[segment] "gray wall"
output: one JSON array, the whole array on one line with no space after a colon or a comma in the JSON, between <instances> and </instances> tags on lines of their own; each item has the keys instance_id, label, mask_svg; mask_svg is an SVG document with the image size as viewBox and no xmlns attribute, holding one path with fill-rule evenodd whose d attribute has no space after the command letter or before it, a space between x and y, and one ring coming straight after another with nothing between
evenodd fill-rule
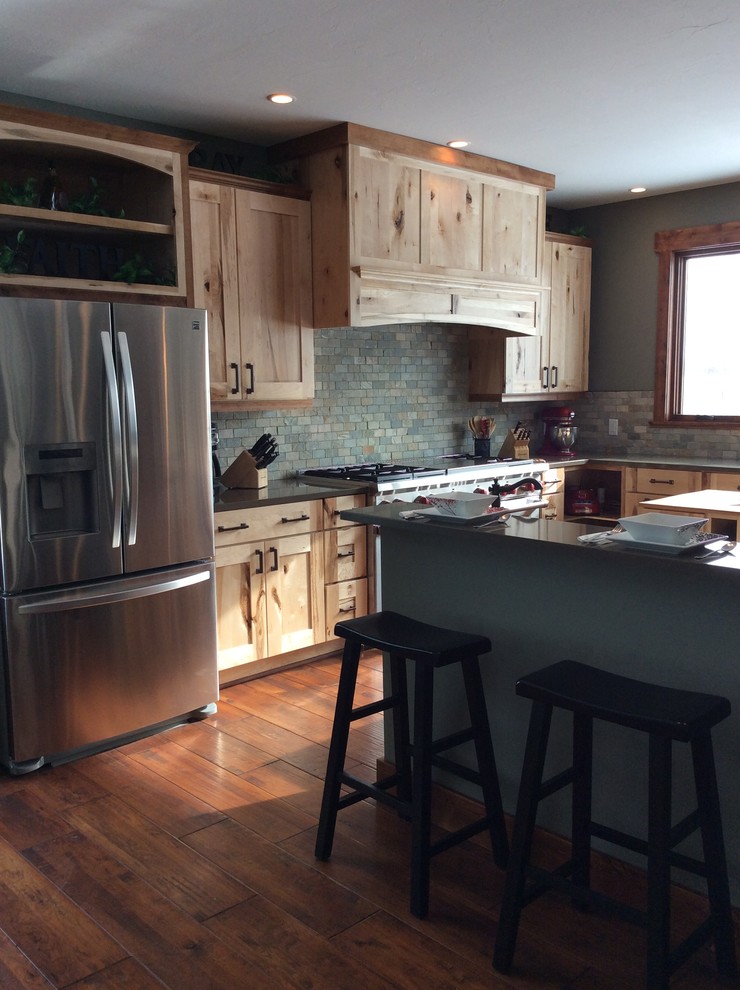
<instances>
[{"instance_id":1,"label":"gray wall","mask_svg":"<svg viewBox=\"0 0 740 990\"><path fill-rule=\"evenodd\" d=\"M654 249L654 234L660 230L740 220L740 182L635 200L575 211L570 216L572 225L583 226L594 241L590 365L590 387L591 391L652 390L654 385L655 342L657 310L657 259Z\"/></svg>"}]
</instances>

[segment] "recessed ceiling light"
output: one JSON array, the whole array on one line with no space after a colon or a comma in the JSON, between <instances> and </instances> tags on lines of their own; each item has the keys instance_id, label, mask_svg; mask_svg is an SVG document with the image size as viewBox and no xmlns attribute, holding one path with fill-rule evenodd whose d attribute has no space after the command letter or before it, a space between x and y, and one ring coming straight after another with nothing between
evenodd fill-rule
<instances>
[{"instance_id":1,"label":"recessed ceiling light","mask_svg":"<svg viewBox=\"0 0 740 990\"><path fill-rule=\"evenodd\" d=\"M469 146L470 142L465 140L454 140L447 142L447 146L454 149L463 149Z\"/></svg>"},{"instance_id":2,"label":"recessed ceiling light","mask_svg":"<svg viewBox=\"0 0 740 990\"><path fill-rule=\"evenodd\" d=\"M640 186L636 186L629 189L630 192L634 194L642 193L646 192L646 187Z\"/></svg>"},{"instance_id":3,"label":"recessed ceiling light","mask_svg":"<svg viewBox=\"0 0 740 990\"><path fill-rule=\"evenodd\" d=\"M275 93L267 96L268 100L276 104L289 104L295 101L295 97L286 93Z\"/></svg>"}]
</instances>

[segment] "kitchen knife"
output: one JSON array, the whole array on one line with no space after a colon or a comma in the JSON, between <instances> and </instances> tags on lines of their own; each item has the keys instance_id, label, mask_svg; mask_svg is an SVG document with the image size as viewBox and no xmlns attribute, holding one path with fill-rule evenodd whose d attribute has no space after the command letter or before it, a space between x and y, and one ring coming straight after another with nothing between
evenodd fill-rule
<instances>
[{"instance_id":1,"label":"kitchen knife","mask_svg":"<svg viewBox=\"0 0 740 990\"><path fill-rule=\"evenodd\" d=\"M256 465L258 469L265 467L277 457L278 451L278 444L274 441L272 441L264 447L260 454L256 459Z\"/></svg>"},{"instance_id":2,"label":"kitchen knife","mask_svg":"<svg viewBox=\"0 0 740 990\"><path fill-rule=\"evenodd\" d=\"M259 458L270 444L274 442L272 435L264 432L248 452L252 455L255 460Z\"/></svg>"}]
</instances>

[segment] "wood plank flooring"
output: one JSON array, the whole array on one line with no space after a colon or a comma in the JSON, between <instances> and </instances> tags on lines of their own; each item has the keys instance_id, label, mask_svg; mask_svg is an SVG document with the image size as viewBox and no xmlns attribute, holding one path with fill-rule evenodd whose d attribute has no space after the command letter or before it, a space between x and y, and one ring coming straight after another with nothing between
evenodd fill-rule
<instances>
[{"instance_id":1,"label":"wood plank flooring","mask_svg":"<svg viewBox=\"0 0 740 990\"><path fill-rule=\"evenodd\" d=\"M533 903L524 914L513 970L504 978L492 969L491 958L503 878L480 837L434 859L430 914L423 922L408 913L408 825L388 810L366 801L340 812L331 862L316 863L313 850L339 667L338 658L329 658L223 690L218 714L205 722L185 725L115 750L20 778L0 777L0 987L4 990L74 987L78 990L326 990L529 990L631 990L642 987L643 935L626 924L576 912L555 894ZM355 772L371 778L382 751L381 715L354 725L349 749ZM729 986L715 975L711 950L705 949L673 977L675 990L713 990ZM381 662L377 653L363 658L358 696L368 702L380 696ZM635 871L602 857L595 868L610 890L635 887ZM685 930L705 908L702 897L676 891L676 930ZM540 848L547 854L548 836L541 836Z\"/></svg>"}]
</instances>

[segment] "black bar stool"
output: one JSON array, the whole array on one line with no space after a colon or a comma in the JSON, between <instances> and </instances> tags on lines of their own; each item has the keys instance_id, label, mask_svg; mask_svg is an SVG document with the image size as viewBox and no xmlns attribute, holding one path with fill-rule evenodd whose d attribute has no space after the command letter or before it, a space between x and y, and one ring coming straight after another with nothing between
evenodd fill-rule
<instances>
[{"instance_id":1,"label":"black bar stool","mask_svg":"<svg viewBox=\"0 0 740 990\"><path fill-rule=\"evenodd\" d=\"M429 625L386 610L375 614L337 623L334 632L345 641L315 852L317 859L326 861L331 855L337 811L366 798L373 798L396 809L401 816L412 821L412 849L410 910L416 917L424 918L428 910L430 861L433 856L484 830L489 830L495 863L504 869L509 854L496 766L478 658L492 649L490 639ZM343 770L350 726L354 721L388 709L392 710L395 747L396 772L370 785ZM484 817L432 843L431 838L432 767L440 768L481 786L485 808ZM433 693L435 669L454 663L461 665L471 723L469 727L439 739L433 739ZM359 659L363 647L374 647L389 654L391 694L377 702L354 708L353 703ZM473 740L479 770L470 769L440 755L443 751ZM410 743L406 659L414 662L413 743ZM353 789L340 797L341 784ZM388 792L394 786L397 794Z\"/></svg>"},{"instance_id":2,"label":"black bar stool","mask_svg":"<svg viewBox=\"0 0 740 990\"><path fill-rule=\"evenodd\" d=\"M711 937L714 941L717 969L723 975L737 978L734 934L711 733L711 729L730 714L730 702L722 697L648 684L571 661L563 661L518 680L516 693L533 701L508 868L493 961L495 969L505 973L511 968L521 909L545 891L554 888L567 890L576 906L599 905L647 929L646 990L667 990L670 974ZM649 737L649 801L647 841L591 821L592 733L594 718L646 732ZM638 911L590 889L590 857L591 835L647 856L647 910ZM528 863L539 800L572 783L572 857L554 871L539 870ZM670 898L671 866L706 878L710 916L673 951L670 947ZM690 742L698 808L676 825L671 825L672 741ZM573 712L573 766L546 781L542 779L552 713L555 707ZM699 860L674 852L674 847L699 828L701 832L704 860Z\"/></svg>"}]
</instances>

